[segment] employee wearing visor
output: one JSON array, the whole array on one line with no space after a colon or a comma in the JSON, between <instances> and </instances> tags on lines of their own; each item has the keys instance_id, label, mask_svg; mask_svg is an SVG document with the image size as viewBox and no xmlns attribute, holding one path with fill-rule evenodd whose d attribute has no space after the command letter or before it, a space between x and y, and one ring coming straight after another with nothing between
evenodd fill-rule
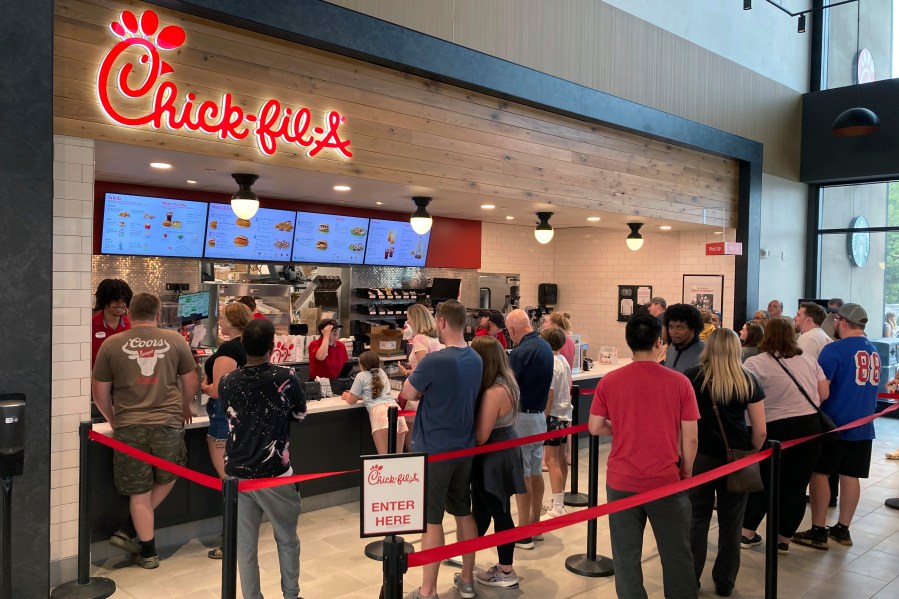
<instances>
[{"instance_id":1,"label":"employee wearing visor","mask_svg":"<svg viewBox=\"0 0 899 599\"><path fill-rule=\"evenodd\" d=\"M343 343L338 342L340 325L333 319L323 319L318 324L318 330L321 336L310 343L308 348L310 369L310 380L314 380L318 377L329 378L337 378L344 365L348 362L348 354Z\"/></svg>"},{"instance_id":2,"label":"employee wearing visor","mask_svg":"<svg viewBox=\"0 0 899 599\"><path fill-rule=\"evenodd\" d=\"M93 365L96 356L103 342L111 335L131 329L131 322L127 314L133 294L131 288L125 281L118 279L104 279L98 286L95 293L95 302L94 313L92 317L92 337L91 365Z\"/></svg>"}]
</instances>

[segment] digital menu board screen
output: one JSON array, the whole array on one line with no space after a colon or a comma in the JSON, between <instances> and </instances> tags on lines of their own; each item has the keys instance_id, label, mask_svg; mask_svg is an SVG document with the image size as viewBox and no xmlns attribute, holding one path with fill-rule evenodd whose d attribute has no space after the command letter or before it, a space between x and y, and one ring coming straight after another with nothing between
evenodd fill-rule
<instances>
[{"instance_id":1,"label":"digital menu board screen","mask_svg":"<svg viewBox=\"0 0 899 599\"><path fill-rule=\"evenodd\" d=\"M282 210L260 208L254 217L248 220L237 217L229 204L210 204L205 239L205 257L240 260L253 260L271 262L290 262L295 218L295 212Z\"/></svg>"},{"instance_id":2,"label":"digital menu board screen","mask_svg":"<svg viewBox=\"0 0 899 599\"><path fill-rule=\"evenodd\" d=\"M174 199L106 193L101 231L100 252L106 254L153 256L170 256L194 258L202 257L207 208L206 203Z\"/></svg>"},{"instance_id":3,"label":"digital menu board screen","mask_svg":"<svg viewBox=\"0 0 899 599\"><path fill-rule=\"evenodd\" d=\"M422 236L416 233L408 222L371 219L370 222L364 263L368 265L413 266L421 267L425 266L430 235L430 231Z\"/></svg>"},{"instance_id":4,"label":"digital menu board screen","mask_svg":"<svg viewBox=\"0 0 899 599\"><path fill-rule=\"evenodd\" d=\"M302 212L297 212L296 227L293 242L293 261L298 262L320 263L363 264L370 219L364 218Z\"/></svg>"}]
</instances>

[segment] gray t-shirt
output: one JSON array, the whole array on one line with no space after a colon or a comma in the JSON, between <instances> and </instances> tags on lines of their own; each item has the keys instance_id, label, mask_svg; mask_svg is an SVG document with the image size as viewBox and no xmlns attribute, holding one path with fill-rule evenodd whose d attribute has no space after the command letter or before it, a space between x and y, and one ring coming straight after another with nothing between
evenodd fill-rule
<instances>
[{"instance_id":1,"label":"gray t-shirt","mask_svg":"<svg viewBox=\"0 0 899 599\"><path fill-rule=\"evenodd\" d=\"M704 348L704 342L695 337L693 342L679 351L673 344L669 345L666 351L666 356L663 365L667 367L682 373L699 364L699 358Z\"/></svg>"}]
</instances>

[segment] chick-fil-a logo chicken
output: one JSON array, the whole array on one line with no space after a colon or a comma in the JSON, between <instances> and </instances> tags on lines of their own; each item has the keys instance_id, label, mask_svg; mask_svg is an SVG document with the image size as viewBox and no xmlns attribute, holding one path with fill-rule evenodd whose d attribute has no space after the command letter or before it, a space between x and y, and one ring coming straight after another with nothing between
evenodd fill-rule
<instances>
[{"instance_id":1,"label":"chick-fil-a logo chicken","mask_svg":"<svg viewBox=\"0 0 899 599\"><path fill-rule=\"evenodd\" d=\"M173 67L161 57L160 53L174 50L183 44L186 38L184 30L171 24L160 29L159 17L150 9L138 16L129 11L122 12L120 20L110 24L111 33L122 39L106 55L98 71L97 90L102 110L115 122L128 127L150 126L158 129L164 126L172 130L199 131L226 139L242 140L252 133L260 150L267 155L274 155L280 142L307 148L307 156L314 157L324 149L332 149L347 158L352 157L349 147L350 140L342 140L337 130L346 119L334 110L327 113L325 127L313 126L311 111L308 107L293 108L284 106L276 99L265 100L255 114L247 112L235 102L231 93L224 93L220 103L210 100L199 101L193 91L182 95L174 81L161 79L175 72ZM111 87L116 87L121 95L128 100L140 100L152 94L151 110L137 116L126 116L139 110L127 101L117 103L110 95ZM125 61L115 74L114 70L121 59ZM137 79L137 85L132 85L132 79Z\"/></svg>"}]
</instances>

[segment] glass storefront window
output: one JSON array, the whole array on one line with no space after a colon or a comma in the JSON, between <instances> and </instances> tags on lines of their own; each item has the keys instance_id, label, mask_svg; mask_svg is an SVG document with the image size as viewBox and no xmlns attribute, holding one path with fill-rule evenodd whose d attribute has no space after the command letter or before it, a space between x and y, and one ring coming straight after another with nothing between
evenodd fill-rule
<instances>
[{"instance_id":1,"label":"glass storefront window","mask_svg":"<svg viewBox=\"0 0 899 599\"><path fill-rule=\"evenodd\" d=\"M866 330L869 338L876 339L886 335L899 336L899 329L884 326L887 313L899 314L899 183L880 183L876 184L824 188L821 194L821 216L819 232L818 298L840 297L845 301L861 304L868 311L869 321Z\"/></svg>"},{"instance_id":2,"label":"glass storefront window","mask_svg":"<svg viewBox=\"0 0 899 599\"><path fill-rule=\"evenodd\" d=\"M857 82L857 41L859 49L867 49L868 53L862 55L863 71L869 75L863 75L862 83L899 77L899 17L899 0L863 0L827 9L823 15L826 34L824 65L826 70L824 88L828 89L853 85ZM861 11L857 34L857 11L860 6Z\"/></svg>"}]
</instances>

